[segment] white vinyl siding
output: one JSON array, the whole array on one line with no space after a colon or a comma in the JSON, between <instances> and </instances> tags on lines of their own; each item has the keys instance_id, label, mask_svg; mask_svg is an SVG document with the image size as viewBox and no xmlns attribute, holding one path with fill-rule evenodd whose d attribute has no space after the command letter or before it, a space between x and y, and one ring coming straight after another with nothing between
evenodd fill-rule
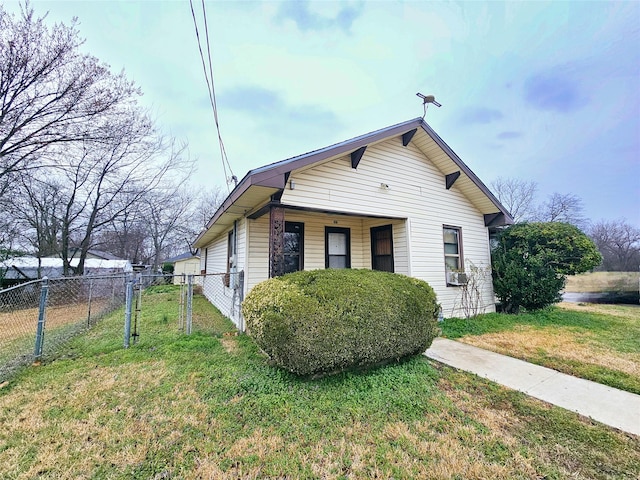
<instances>
[{"instance_id":1,"label":"white vinyl siding","mask_svg":"<svg viewBox=\"0 0 640 480\"><path fill-rule=\"evenodd\" d=\"M208 274L203 283L203 291L208 300L227 316L240 328L241 321L238 292L232 288L224 286L223 281L224 275L227 271L228 253L228 243L229 233L232 227L206 246L208 250L206 270ZM236 257L238 273L245 268L246 248L246 219L240 219L237 223L237 248ZM204 262L204 255L201 260Z\"/></svg>"},{"instance_id":2,"label":"white vinyl siding","mask_svg":"<svg viewBox=\"0 0 640 480\"><path fill-rule=\"evenodd\" d=\"M466 265L470 262L479 267L488 267L490 263L488 234L483 215L459 189L460 179L449 191L445 187L445 174L436 167L413 141L405 148L398 137L368 147L357 168L352 170L348 155L290 173L290 178L296 185L295 189L285 188L281 200L285 210L285 221L304 223L304 270L325 269L325 227L349 228L351 243L351 268L371 268L370 228L391 224L393 233L394 271L425 280L435 289L445 317L461 315L460 306L462 287L447 287L444 256L443 225L456 225L462 230L462 248ZM239 219L238 224L238 268L245 271L245 295L258 283L269 278L269 213L255 219ZM227 237L225 232L209 245L207 272L226 272L226 249ZM483 284L483 311L494 311L494 298L490 276ZM286 209L287 205L337 212L333 214ZM224 308L213 302L225 315L231 310L230 297ZM475 198L478 205L485 200Z\"/></svg>"},{"instance_id":3,"label":"white vinyl siding","mask_svg":"<svg viewBox=\"0 0 640 480\"><path fill-rule=\"evenodd\" d=\"M394 260L396 273L408 274L408 260L405 222L401 220L387 220L286 210L285 221L304 223L304 270L325 269L325 227L350 228L351 246L351 268L371 268L371 258L370 227L392 224L394 237ZM269 215L267 214L255 220L248 220L250 232L247 275L247 291L260 282L267 279L269 275Z\"/></svg>"},{"instance_id":4,"label":"white vinyl siding","mask_svg":"<svg viewBox=\"0 0 640 480\"><path fill-rule=\"evenodd\" d=\"M395 272L409 274L427 281L436 291L445 316L459 315L460 287L447 289L442 236L442 225L455 225L461 227L465 261L484 267L490 265L488 234L483 215L458 189L455 183L451 189L446 190L444 176L412 142L404 148L399 137L368 147L356 170L352 169L349 155L299 171L293 171L289 177L297 183L295 190L285 189L281 200L283 204L365 215L408 218L408 221L391 222L380 219L364 219L361 226L362 258L356 259L358 249L353 246L357 233L352 231L352 268L371 268L369 230L371 226L393 223ZM486 311L494 310L494 299L490 278L483 293L483 303ZM324 245L312 246L305 242L305 256L324 256ZM305 262L305 269L322 268ZM408 232L410 246L404 239ZM405 232L406 225L410 225L410 231ZM410 262L408 254L410 248L411 254Z\"/></svg>"}]
</instances>

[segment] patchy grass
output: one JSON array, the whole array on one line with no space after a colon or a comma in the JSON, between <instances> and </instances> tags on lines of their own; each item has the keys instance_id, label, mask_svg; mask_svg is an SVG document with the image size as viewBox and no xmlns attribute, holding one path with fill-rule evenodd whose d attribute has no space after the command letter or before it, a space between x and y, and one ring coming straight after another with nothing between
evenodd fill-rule
<instances>
[{"instance_id":1,"label":"patchy grass","mask_svg":"<svg viewBox=\"0 0 640 480\"><path fill-rule=\"evenodd\" d=\"M640 307L631 305L599 305L562 303L557 306L541 311L517 315L495 314L482 315L474 319L447 319L442 325L443 335L467 343L538 364L566 373L632 392L640 395Z\"/></svg>"},{"instance_id":2,"label":"patchy grass","mask_svg":"<svg viewBox=\"0 0 640 480\"><path fill-rule=\"evenodd\" d=\"M640 285L640 272L591 272L578 275L568 276L566 282L565 291L570 292L586 293L605 292L638 292Z\"/></svg>"},{"instance_id":3,"label":"patchy grass","mask_svg":"<svg viewBox=\"0 0 640 480\"><path fill-rule=\"evenodd\" d=\"M39 313L39 308L29 308L0 312L0 381L24 364L32 361L33 357ZM92 313L89 321L88 303L75 303L64 305L48 306L46 310L45 337L43 348L45 355L55 350L59 344L63 343L84 329L90 323L94 323L103 316L105 312L113 310L114 306L111 302L101 299L97 299L92 302Z\"/></svg>"},{"instance_id":4,"label":"patchy grass","mask_svg":"<svg viewBox=\"0 0 640 480\"><path fill-rule=\"evenodd\" d=\"M81 338L75 339L64 356L44 366L25 370L0 392L0 478L21 479L109 478L114 479L362 478L511 479L637 478L640 473L640 440L561 409L421 357L367 372L342 374L318 380L304 380L268 366L249 337L232 335L232 325L202 298L194 298L194 334L186 337L177 330L176 291L145 294L138 344L127 350L122 349L122 312L105 320Z\"/></svg>"}]
</instances>

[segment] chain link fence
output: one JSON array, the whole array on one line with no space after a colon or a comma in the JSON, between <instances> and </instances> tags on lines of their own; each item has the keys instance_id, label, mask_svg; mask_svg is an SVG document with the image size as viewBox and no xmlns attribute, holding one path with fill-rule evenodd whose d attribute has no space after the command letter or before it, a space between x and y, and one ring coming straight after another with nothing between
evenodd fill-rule
<instances>
[{"instance_id":1,"label":"chain link fence","mask_svg":"<svg viewBox=\"0 0 640 480\"><path fill-rule=\"evenodd\" d=\"M129 346L128 338L136 343L138 318L144 307L144 291L153 291L160 292L175 289L179 291L178 299L174 303L176 310L174 314L178 319L178 327L180 331L190 334L192 329L193 312L192 305L194 294L201 294L223 314L231 319L239 330L242 330L241 304L243 299L243 290L244 272L218 273L212 273L196 275L151 273L147 271L139 274L132 280L130 296L131 300L125 304L125 331L131 323L131 333L125 332L125 348Z\"/></svg>"},{"instance_id":2,"label":"chain link fence","mask_svg":"<svg viewBox=\"0 0 640 480\"><path fill-rule=\"evenodd\" d=\"M58 351L62 345L79 333L93 325L105 315L122 306L125 300L126 275L68 277L36 280L0 291L0 382L4 381L20 367L37 361Z\"/></svg>"},{"instance_id":3,"label":"chain link fence","mask_svg":"<svg viewBox=\"0 0 640 480\"><path fill-rule=\"evenodd\" d=\"M124 305L124 349L136 343L139 336L141 313L153 305L152 292L170 293L168 317L177 318L179 331L190 335L194 324L193 313L193 294L202 294L225 316L229 317L240 331L244 330L240 308L243 297L243 284L244 272L238 272L195 275L171 275L149 272L103 276L66 277L36 280L0 291L0 383L9 378L18 368L54 355L70 339L93 325L107 314Z\"/></svg>"}]
</instances>

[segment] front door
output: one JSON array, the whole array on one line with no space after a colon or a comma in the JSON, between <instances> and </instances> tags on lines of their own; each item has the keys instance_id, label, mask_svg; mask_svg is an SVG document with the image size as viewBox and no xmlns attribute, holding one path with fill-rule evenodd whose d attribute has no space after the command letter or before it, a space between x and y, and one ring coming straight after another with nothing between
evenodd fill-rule
<instances>
[{"instance_id":1,"label":"front door","mask_svg":"<svg viewBox=\"0 0 640 480\"><path fill-rule=\"evenodd\" d=\"M386 226L375 227L371 228L372 269L390 272L394 272L393 243L392 225L384 225Z\"/></svg>"},{"instance_id":2,"label":"front door","mask_svg":"<svg viewBox=\"0 0 640 480\"><path fill-rule=\"evenodd\" d=\"M350 229L337 227L325 227L325 268L351 268L351 264Z\"/></svg>"}]
</instances>

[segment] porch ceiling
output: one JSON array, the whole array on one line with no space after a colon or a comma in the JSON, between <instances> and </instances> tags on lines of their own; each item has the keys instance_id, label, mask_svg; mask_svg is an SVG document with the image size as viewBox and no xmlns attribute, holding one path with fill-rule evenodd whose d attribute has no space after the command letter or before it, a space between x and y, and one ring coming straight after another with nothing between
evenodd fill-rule
<instances>
[{"instance_id":1,"label":"porch ceiling","mask_svg":"<svg viewBox=\"0 0 640 480\"><path fill-rule=\"evenodd\" d=\"M257 219L268 213L271 206L276 206L288 210L331 215L337 215L354 217L379 219L400 220L406 220L407 217L402 217L386 215L374 215L350 211L332 210L283 204L279 202L270 202L246 217L252 219Z\"/></svg>"}]
</instances>

